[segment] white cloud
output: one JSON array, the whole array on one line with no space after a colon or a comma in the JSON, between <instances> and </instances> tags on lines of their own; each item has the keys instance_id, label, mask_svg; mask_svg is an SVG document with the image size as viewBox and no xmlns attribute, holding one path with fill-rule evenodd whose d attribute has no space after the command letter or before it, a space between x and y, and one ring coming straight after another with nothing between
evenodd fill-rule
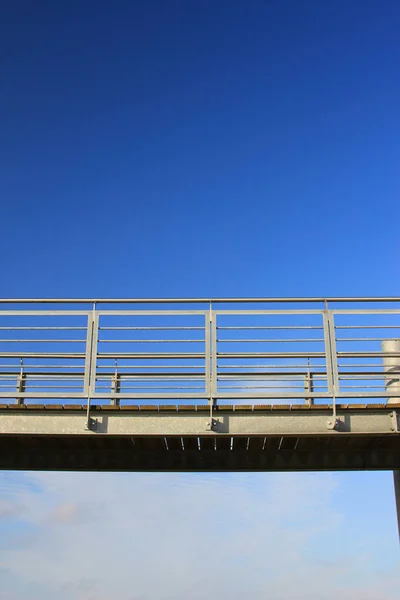
<instances>
[{"instance_id":1,"label":"white cloud","mask_svg":"<svg viewBox=\"0 0 400 600\"><path fill-rule=\"evenodd\" d=\"M81 505L73 502L69 502L67 503L63 503L56 507L52 514L50 516L49 521L55 523L61 523L70 525L84 522L86 517L90 515L90 513L88 509Z\"/></svg>"},{"instance_id":2,"label":"white cloud","mask_svg":"<svg viewBox=\"0 0 400 600\"><path fill-rule=\"evenodd\" d=\"M27 597L46 600L56 596L58 600L107 600L115 596L122 600L204 600L211 595L220 597L279 600L333 600L339 593L353 600L394 600L399 571L374 574L373 555L349 555L345 545L339 555L337 545L347 526L333 504L338 476L330 474L148 474L30 473L13 483L10 477L6 486L7 500L26 507L17 530L10 529L8 548L0 546L0 565L7 600L20 600Z\"/></svg>"},{"instance_id":3,"label":"white cloud","mask_svg":"<svg viewBox=\"0 0 400 600\"><path fill-rule=\"evenodd\" d=\"M4 519L17 518L23 516L26 511L26 506L7 500L0 500L0 520Z\"/></svg>"}]
</instances>

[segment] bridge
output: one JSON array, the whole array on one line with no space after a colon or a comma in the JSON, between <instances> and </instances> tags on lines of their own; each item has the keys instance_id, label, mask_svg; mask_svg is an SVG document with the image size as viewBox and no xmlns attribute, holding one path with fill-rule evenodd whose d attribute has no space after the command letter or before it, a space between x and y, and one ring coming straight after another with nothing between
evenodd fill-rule
<instances>
[{"instance_id":1,"label":"bridge","mask_svg":"<svg viewBox=\"0 0 400 600\"><path fill-rule=\"evenodd\" d=\"M164 470L181 471L396 469L400 467L399 411L400 407L400 298L233 298L221 299L2 299L0 316L0 469Z\"/></svg>"},{"instance_id":2,"label":"bridge","mask_svg":"<svg viewBox=\"0 0 400 600\"><path fill-rule=\"evenodd\" d=\"M0 469L140 471L277 471L393 469L398 516L400 512L400 298L377 298L88 299L0 299Z\"/></svg>"}]
</instances>

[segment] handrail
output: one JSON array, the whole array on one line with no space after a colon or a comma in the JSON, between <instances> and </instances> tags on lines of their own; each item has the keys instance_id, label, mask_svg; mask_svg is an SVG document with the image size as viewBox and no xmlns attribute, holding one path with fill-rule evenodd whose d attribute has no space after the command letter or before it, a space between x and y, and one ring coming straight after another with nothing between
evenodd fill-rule
<instances>
[{"instance_id":1,"label":"handrail","mask_svg":"<svg viewBox=\"0 0 400 600\"><path fill-rule=\"evenodd\" d=\"M0 298L0 304L92 304L150 304L154 303L161 304L185 304L196 303L200 304L235 303L314 303L371 302L375 303L382 302L400 302L400 297L395 297L385 296L383 297L279 297L256 297L198 298Z\"/></svg>"}]
</instances>

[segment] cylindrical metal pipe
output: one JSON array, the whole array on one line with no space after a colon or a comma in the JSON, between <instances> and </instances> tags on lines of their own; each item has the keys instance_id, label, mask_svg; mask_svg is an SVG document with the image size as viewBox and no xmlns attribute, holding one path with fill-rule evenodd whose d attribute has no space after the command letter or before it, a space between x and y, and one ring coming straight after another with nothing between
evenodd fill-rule
<instances>
[{"instance_id":1,"label":"cylindrical metal pipe","mask_svg":"<svg viewBox=\"0 0 400 600\"><path fill-rule=\"evenodd\" d=\"M387 397L387 404L398 403L400 400L400 339L393 339L391 340L386 340L382 342L383 361L385 377L385 386L387 391L394 392L398 392L398 397Z\"/></svg>"},{"instance_id":2,"label":"cylindrical metal pipe","mask_svg":"<svg viewBox=\"0 0 400 600\"><path fill-rule=\"evenodd\" d=\"M100 298L96 299L82 298L0 298L0 304L97 304L146 304L153 303L157 304L174 303L203 303L207 304L214 303L327 303L356 303L363 302L384 303L388 302L399 303L400 297L341 297L321 298L313 297L309 298L305 297L296 298L284 297L278 298L268 297L208 298L201 298Z\"/></svg>"},{"instance_id":3,"label":"cylindrical metal pipe","mask_svg":"<svg viewBox=\"0 0 400 600\"><path fill-rule=\"evenodd\" d=\"M397 515L398 522L399 540L400 538L400 470L394 470L393 472L394 482L395 500Z\"/></svg>"},{"instance_id":4,"label":"cylindrical metal pipe","mask_svg":"<svg viewBox=\"0 0 400 600\"><path fill-rule=\"evenodd\" d=\"M398 403L400 398L400 339L394 339L392 340L386 340L382 342L381 347L384 354L383 359L385 378L385 387L387 391L398 392L399 397L387 397L387 404L391 404ZM399 536L400 539L400 470L394 470L393 473L394 482L395 502L397 515Z\"/></svg>"}]
</instances>

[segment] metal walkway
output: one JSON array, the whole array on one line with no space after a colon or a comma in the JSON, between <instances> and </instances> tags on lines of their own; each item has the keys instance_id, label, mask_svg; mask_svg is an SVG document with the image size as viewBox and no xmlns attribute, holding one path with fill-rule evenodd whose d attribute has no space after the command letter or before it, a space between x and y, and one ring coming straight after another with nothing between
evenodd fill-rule
<instances>
[{"instance_id":1,"label":"metal walkway","mask_svg":"<svg viewBox=\"0 0 400 600\"><path fill-rule=\"evenodd\" d=\"M0 321L0 468L127 470L297 470L334 469L394 469L400 467L399 417L400 399L400 298L259 298L236 299L31 299L1 300Z\"/></svg>"}]
</instances>

